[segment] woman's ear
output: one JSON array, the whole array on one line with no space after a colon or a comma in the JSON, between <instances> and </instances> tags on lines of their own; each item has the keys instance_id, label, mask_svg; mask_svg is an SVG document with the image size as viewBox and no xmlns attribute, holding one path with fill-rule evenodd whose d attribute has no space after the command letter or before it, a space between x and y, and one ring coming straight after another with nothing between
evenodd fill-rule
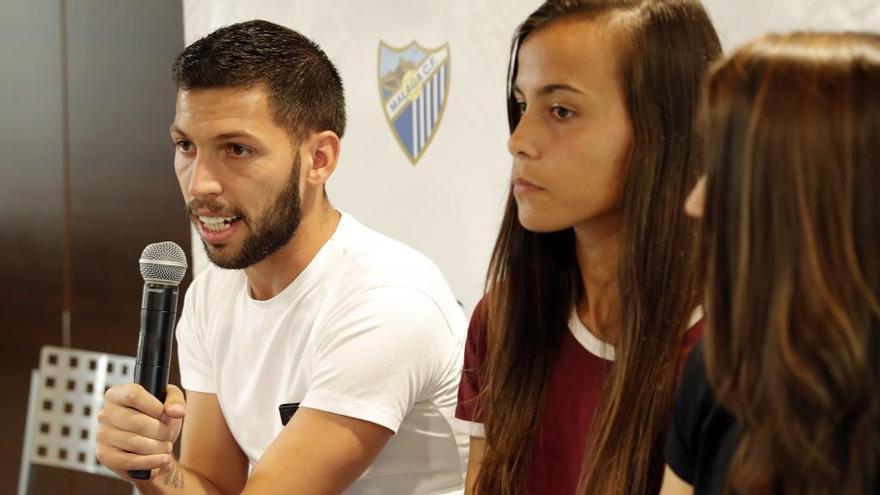
<instances>
[{"instance_id":1,"label":"woman's ear","mask_svg":"<svg viewBox=\"0 0 880 495\"><path fill-rule=\"evenodd\" d=\"M705 207L706 185L706 176L702 175L699 179L685 201L684 209L687 214L695 218L702 218L704 213Z\"/></svg>"}]
</instances>

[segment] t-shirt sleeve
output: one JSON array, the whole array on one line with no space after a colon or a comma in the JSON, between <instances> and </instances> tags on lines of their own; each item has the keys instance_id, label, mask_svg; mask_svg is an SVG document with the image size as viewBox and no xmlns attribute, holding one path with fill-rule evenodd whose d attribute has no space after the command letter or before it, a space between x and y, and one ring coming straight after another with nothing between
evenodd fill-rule
<instances>
[{"instance_id":1,"label":"t-shirt sleeve","mask_svg":"<svg viewBox=\"0 0 880 495\"><path fill-rule=\"evenodd\" d=\"M316 345L313 368L309 378L308 390L300 406L355 418L381 425L396 433L400 425L415 403L432 395L441 385L445 371L460 358L462 342L455 334L450 323L435 301L425 293L407 287L384 287L370 290L353 304L338 308L320 333Z\"/></svg>"},{"instance_id":2,"label":"t-shirt sleeve","mask_svg":"<svg viewBox=\"0 0 880 495\"><path fill-rule=\"evenodd\" d=\"M478 404L483 381L483 372L485 365L487 341L487 307L484 299L476 306L470 321L465 347L463 367L458 393L458 401L455 413L455 427L461 433L476 437L485 437L485 430Z\"/></svg>"},{"instance_id":3,"label":"t-shirt sleeve","mask_svg":"<svg viewBox=\"0 0 880 495\"><path fill-rule=\"evenodd\" d=\"M676 395L671 423L667 436L664 454L666 462L678 477L690 484L694 483L694 477L699 451L701 426L706 409L705 402L709 388L703 356L702 343L697 343L690 354L684 367Z\"/></svg>"},{"instance_id":4,"label":"t-shirt sleeve","mask_svg":"<svg viewBox=\"0 0 880 495\"><path fill-rule=\"evenodd\" d=\"M204 326L197 317L193 302L193 294L196 283L194 282L185 296L183 307L176 329L177 348L182 387L188 391L208 393L217 393L213 377L210 355L205 345Z\"/></svg>"},{"instance_id":5,"label":"t-shirt sleeve","mask_svg":"<svg viewBox=\"0 0 880 495\"><path fill-rule=\"evenodd\" d=\"M703 317L701 318L688 329L684 336L680 350L677 373L680 376L688 357L693 349L702 338L705 326Z\"/></svg>"}]
</instances>

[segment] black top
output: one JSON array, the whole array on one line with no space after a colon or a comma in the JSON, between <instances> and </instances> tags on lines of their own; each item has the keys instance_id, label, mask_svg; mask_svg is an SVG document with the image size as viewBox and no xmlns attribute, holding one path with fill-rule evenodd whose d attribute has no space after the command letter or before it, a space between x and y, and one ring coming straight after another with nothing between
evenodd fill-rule
<instances>
[{"instance_id":1,"label":"black top","mask_svg":"<svg viewBox=\"0 0 880 495\"><path fill-rule=\"evenodd\" d=\"M732 414L716 404L707 377L704 361L702 344L698 344L690 354L681 376L665 448L665 458L668 465L680 478L693 486L695 495L721 495L724 491L724 483L731 458L739 442L739 429Z\"/></svg>"}]
</instances>

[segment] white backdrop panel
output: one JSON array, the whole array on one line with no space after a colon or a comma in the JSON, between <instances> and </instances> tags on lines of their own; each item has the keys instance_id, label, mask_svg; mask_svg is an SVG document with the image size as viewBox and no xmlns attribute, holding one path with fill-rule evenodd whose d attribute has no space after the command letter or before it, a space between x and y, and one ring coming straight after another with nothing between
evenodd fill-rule
<instances>
[{"instance_id":1,"label":"white backdrop panel","mask_svg":"<svg viewBox=\"0 0 880 495\"><path fill-rule=\"evenodd\" d=\"M340 69L346 90L349 125L343 141L340 164L327 189L333 203L373 228L405 242L431 257L443 270L457 296L469 312L480 297L489 256L497 230L507 188L510 160L506 150L507 129L504 90L509 41L514 29L541 2L532 0L389 0L381 1L347 0L320 2L301 0L184 0L185 39L187 44L226 24L261 18L294 28L319 43ZM448 103L433 142L418 163L412 166L391 132L381 107L377 75L379 40L397 48L414 41L429 49L449 43L451 67ZM727 49L766 31L790 31L796 29L880 29L880 2L873 0L709 0L705 2ZM207 261L199 246L194 251L194 269L197 273ZM194 236L194 246L201 245Z\"/></svg>"}]
</instances>

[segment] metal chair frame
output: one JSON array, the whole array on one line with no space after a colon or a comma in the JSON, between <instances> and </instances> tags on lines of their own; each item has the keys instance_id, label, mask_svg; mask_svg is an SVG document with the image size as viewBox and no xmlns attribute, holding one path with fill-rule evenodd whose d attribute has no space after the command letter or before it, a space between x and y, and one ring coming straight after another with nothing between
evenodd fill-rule
<instances>
[{"instance_id":1,"label":"metal chair frame","mask_svg":"<svg viewBox=\"0 0 880 495\"><path fill-rule=\"evenodd\" d=\"M32 371L18 487L18 495L27 495L32 465L50 466L118 478L116 474L100 464L95 455L96 447L97 413L102 407L106 390L116 385L132 382L135 363L134 357L43 345L41 349L39 368Z\"/></svg>"}]
</instances>

